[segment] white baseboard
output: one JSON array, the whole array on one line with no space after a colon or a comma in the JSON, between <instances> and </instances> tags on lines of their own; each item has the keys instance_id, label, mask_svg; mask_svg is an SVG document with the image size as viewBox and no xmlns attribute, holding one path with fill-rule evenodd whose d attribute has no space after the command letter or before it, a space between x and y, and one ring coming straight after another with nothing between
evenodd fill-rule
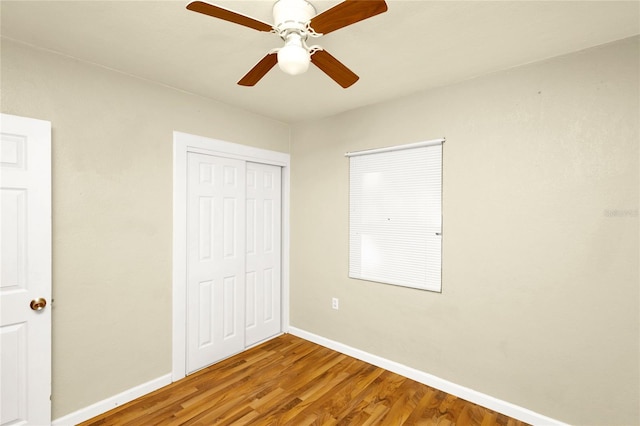
<instances>
[{"instance_id":1,"label":"white baseboard","mask_svg":"<svg viewBox=\"0 0 640 426\"><path fill-rule=\"evenodd\" d=\"M104 413L118 406L131 401L171 383L171 373L160 377L139 385L113 396L54 420L51 426L71 426L85 421Z\"/></svg>"},{"instance_id":2,"label":"white baseboard","mask_svg":"<svg viewBox=\"0 0 640 426\"><path fill-rule=\"evenodd\" d=\"M479 405L532 425L567 426L564 423L513 404L448 381L430 374L378 356L294 327L288 326L288 333L318 344L403 376Z\"/></svg>"}]
</instances>

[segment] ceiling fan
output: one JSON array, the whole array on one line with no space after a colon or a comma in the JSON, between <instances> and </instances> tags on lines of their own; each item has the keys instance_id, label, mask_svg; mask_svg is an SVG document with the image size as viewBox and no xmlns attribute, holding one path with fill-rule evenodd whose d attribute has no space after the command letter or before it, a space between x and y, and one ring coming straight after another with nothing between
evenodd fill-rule
<instances>
[{"instance_id":1,"label":"ceiling fan","mask_svg":"<svg viewBox=\"0 0 640 426\"><path fill-rule=\"evenodd\" d=\"M318 45L309 46L306 41L310 38L315 38L387 11L387 6L384 0L346 0L317 15L315 9L307 0L277 0L273 7L274 26L225 8L200 1L193 1L187 5L187 9L193 11L248 27L260 31L276 33L284 42L284 47L273 49L248 72L237 84L245 86L254 86L277 63L284 72L293 75L304 73L311 62L341 86L345 88L349 87L360 78L343 64Z\"/></svg>"}]
</instances>

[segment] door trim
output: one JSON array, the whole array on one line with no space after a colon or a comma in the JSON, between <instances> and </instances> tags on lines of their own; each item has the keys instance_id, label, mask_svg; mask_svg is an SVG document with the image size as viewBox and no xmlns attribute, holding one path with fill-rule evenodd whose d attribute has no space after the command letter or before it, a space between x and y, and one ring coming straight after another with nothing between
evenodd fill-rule
<instances>
[{"instance_id":1,"label":"door trim","mask_svg":"<svg viewBox=\"0 0 640 426\"><path fill-rule=\"evenodd\" d=\"M290 197L290 154L242 145L185 133L173 131L173 235L172 324L172 382L186 377L186 285L187 261L187 153L192 152L237 159L258 163L268 164L282 167L282 299L281 303L282 315L282 331L287 333L289 325L289 242L290 229L289 225Z\"/></svg>"}]
</instances>

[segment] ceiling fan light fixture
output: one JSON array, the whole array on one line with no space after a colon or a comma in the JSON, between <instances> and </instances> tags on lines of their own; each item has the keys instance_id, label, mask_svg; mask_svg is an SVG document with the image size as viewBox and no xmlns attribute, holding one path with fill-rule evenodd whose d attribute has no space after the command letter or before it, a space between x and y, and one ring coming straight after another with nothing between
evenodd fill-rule
<instances>
[{"instance_id":1,"label":"ceiling fan light fixture","mask_svg":"<svg viewBox=\"0 0 640 426\"><path fill-rule=\"evenodd\" d=\"M295 33L293 33L288 36L284 47L278 50L277 54L278 66L284 72L291 75L298 75L307 71L310 61L310 54L308 50L305 46L300 35Z\"/></svg>"}]
</instances>

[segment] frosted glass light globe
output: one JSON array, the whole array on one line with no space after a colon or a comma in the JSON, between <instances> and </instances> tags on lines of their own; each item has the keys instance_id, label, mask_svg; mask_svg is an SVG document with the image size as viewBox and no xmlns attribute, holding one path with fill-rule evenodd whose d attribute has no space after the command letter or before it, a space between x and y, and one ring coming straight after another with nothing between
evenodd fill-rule
<instances>
[{"instance_id":1,"label":"frosted glass light globe","mask_svg":"<svg viewBox=\"0 0 640 426\"><path fill-rule=\"evenodd\" d=\"M286 45L278 51L277 56L278 64L281 70L290 75L297 75L306 72L309 66L310 60L310 53L303 47L296 44L289 44Z\"/></svg>"}]
</instances>

